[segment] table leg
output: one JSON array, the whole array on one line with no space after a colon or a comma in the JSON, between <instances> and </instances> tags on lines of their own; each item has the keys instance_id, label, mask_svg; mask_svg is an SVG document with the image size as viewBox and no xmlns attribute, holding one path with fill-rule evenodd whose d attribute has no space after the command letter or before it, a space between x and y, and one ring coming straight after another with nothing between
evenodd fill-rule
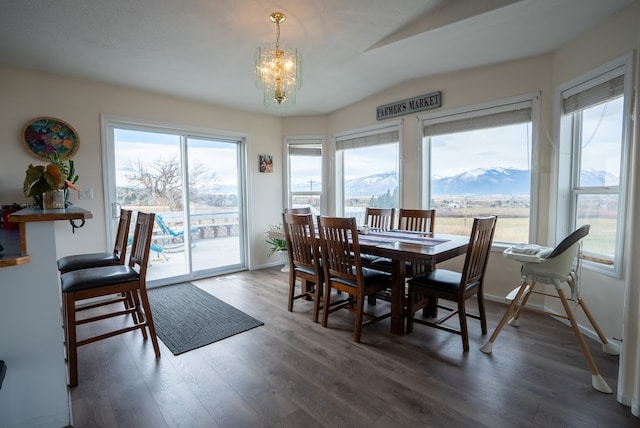
<instances>
[{"instance_id":1,"label":"table leg","mask_svg":"<svg viewBox=\"0 0 640 428\"><path fill-rule=\"evenodd\" d=\"M404 300L405 288L406 264L403 260L394 260L392 262L392 275L391 298L391 333L401 335L405 333L405 315Z\"/></svg>"}]
</instances>

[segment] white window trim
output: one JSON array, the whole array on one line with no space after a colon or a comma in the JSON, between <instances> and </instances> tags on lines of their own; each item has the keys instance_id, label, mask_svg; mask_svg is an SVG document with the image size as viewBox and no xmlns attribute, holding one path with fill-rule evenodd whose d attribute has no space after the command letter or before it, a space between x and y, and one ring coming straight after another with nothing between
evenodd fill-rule
<instances>
[{"instance_id":1,"label":"white window trim","mask_svg":"<svg viewBox=\"0 0 640 428\"><path fill-rule=\"evenodd\" d=\"M562 115L563 98L576 93L620 75L624 75L624 94L623 115L624 119L621 146L621 169L617 232L615 254L613 265L608 265L588 260L583 260L582 267L616 278L621 278L623 270L623 255L625 231L627 227L626 220L627 198L629 175L631 126L632 122L630 118L632 106L633 90L633 53L630 52L558 86L554 100L556 143L555 199L551 194L551 200L557 200L555 230L551 230L550 242L557 242L576 228L573 218L572 165L574 161L574 155L572 148L571 127L567 125L572 122L571 117ZM595 189L591 189L593 193L597 193Z\"/></svg>"},{"instance_id":2,"label":"white window trim","mask_svg":"<svg viewBox=\"0 0 640 428\"><path fill-rule=\"evenodd\" d=\"M283 157L286 161L283 166L284 170L284 183L285 207L292 208L292 195L290 185L290 172L289 147L298 144L321 143L321 162L322 186L320 192L313 192L313 194L319 194L321 199L321 204L320 211L324 213L327 207L326 194L327 186L325 177L326 165L326 150L325 137L321 135L303 135L299 136L285 136L284 139L283 149L284 153Z\"/></svg>"},{"instance_id":3,"label":"white window trim","mask_svg":"<svg viewBox=\"0 0 640 428\"><path fill-rule=\"evenodd\" d=\"M244 197L240 202L239 212L241 225L245 232L245 242L242 243L245 263L250 267L251 259L248 242L249 231L251 226L249 212L251 212L251 199L247 193L250 186L250 177L246 154L248 134L222 130L146 120L101 113L100 117L101 127L101 150L103 162L103 183L107 241L108 245L112 248L116 224L108 219L115 219L119 214L119 208L110 205L110 201L115 200L115 194L116 184L111 179L115 174L113 133L110 129L119 127L152 132L160 132L177 135L186 134L192 137L216 138L240 141L240 165L243 172L241 192Z\"/></svg>"},{"instance_id":4,"label":"white window trim","mask_svg":"<svg viewBox=\"0 0 640 428\"><path fill-rule=\"evenodd\" d=\"M531 108L532 135L531 162L530 205L529 234L529 242L537 242L538 218L539 183L539 140L540 92L530 93L496 100L484 103L435 112L417 116L419 129L418 134L422 140L420 145L421 155L419 159L421 175L419 190L419 204L424 209L430 208L431 195L429 186L431 174L429 160L431 155L429 146L423 136L423 130L425 126L432 124L502 112L524 107ZM496 248L506 248L510 244L497 242L492 246Z\"/></svg>"},{"instance_id":5,"label":"white window trim","mask_svg":"<svg viewBox=\"0 0 640 428\"><path fill-rule=\"evenodd\" d=\"M403 167L402 148L403 134L402 119L395 121L391 121L368 127L335 133L332 137L332 141L334 150L333 162L335 182L334 191L334 199L335 215L344 215L344 205L343 154L344 150L339 150L336 148L340 140L352 139L370 136L383 133L397 131L399 148L398 155L398 181L399 190L398 188L399 201L403 201Z\"/></svg>"}]
</instances>

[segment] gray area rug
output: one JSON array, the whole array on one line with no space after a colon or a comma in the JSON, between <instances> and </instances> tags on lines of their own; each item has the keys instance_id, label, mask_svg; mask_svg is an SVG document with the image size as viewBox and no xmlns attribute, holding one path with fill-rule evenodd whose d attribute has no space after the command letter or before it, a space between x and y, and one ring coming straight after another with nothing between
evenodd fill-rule
<instances>
[{"instance_id":1,"label":"gray area rug","mask_svg":"<svg viewBox=\"0 0 640 428\"><path fill-rule=\"evenodd\" d=\"M152 315L157 335L171 351L175 355L183 353L209 344L248 330L264 324L194 285L190 283L174 284L147 290L152 310Z\"/></svg>"}]
</instances>

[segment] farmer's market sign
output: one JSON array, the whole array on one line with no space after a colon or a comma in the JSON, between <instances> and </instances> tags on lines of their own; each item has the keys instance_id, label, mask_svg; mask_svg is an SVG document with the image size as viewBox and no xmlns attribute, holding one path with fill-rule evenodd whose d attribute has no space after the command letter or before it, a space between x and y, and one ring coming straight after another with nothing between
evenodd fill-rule
<instances>
[{"instance_id":1,"label":"farmer's market sign","mask_svg":"<svg viewBox=\"0 0 640 428\"><path fill-rule=\"evenodd\" d=\"M438 91L427 94L387 104L380 106L376 108L376 114L377 120L381 120L412 113L440 107L441 105L441 92Z\"/></svg>"}]
</instances>

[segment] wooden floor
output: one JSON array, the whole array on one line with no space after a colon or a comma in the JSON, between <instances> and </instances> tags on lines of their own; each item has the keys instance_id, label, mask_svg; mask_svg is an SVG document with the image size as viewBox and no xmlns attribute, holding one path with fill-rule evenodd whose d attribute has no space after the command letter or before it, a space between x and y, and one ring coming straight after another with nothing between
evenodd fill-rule
<instances>
[{"instance_id":1,"label":"wooden floor","mask_svg":"<svg viewBox=\"0 0 640 428\"><path fill-rule=\"evenodd\" d=\"M82 347L79 351L79 385L71 391L74 427L348 427L639 427L640 421L616 401L618 357L606 355L597 342L586 339L599 369L615 393L606 395L591 388L591 377L570 327L540 314L526 313L517 329L507 325L496 342L491 356L477 350L489 338L480 334L479 322L470 319L471 352L463 354L460 336L418 325L412 335L398 336L389 334L389 319L364 329L361 344L352 343L353 314L343 310L330 315L328 329L311 321L312 302L296 301L293 313L287 312L287 276L275 268L198 281L197 285L265 323L265 325L176 357L161 343L162 358L155 360L151 343L142 341L140 333L129 333ZM505 306L488 301L490 334L493 330ZM385 310L387 302L378 302L377 309Z\"/></svg>"}]
</instances>

